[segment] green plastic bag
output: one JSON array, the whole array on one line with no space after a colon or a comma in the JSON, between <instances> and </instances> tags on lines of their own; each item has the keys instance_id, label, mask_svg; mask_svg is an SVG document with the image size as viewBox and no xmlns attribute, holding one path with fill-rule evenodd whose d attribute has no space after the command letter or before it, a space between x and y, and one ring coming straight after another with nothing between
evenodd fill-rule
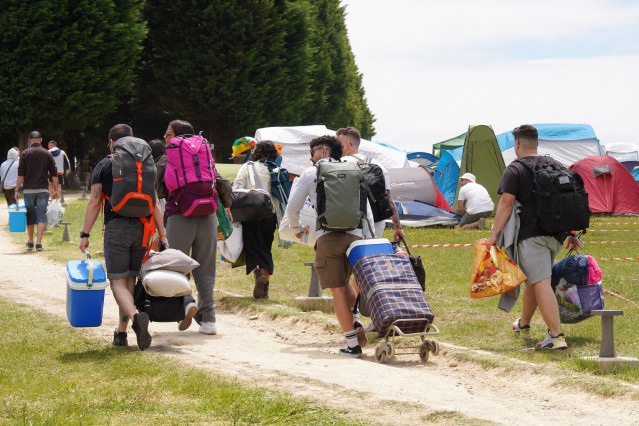
<instances>
[{"instance_id":1,"label":"green plastic bag","mask_svg":"<svg viewBox=\"0 0 639 426\"><path fill-rule=\"evenodd\" d=\"M225 240L232 234L233 230L229 216L224 205L220 199L218 194L218 207L216 211L217 220L218 228L218 235L217 240Z\"/></svg>"}]
</instances>

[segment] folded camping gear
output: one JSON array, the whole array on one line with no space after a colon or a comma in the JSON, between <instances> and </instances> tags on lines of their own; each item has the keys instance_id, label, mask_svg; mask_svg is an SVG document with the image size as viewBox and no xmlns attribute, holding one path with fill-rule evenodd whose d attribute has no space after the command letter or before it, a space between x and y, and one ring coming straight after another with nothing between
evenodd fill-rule
<instances>
[{"instance_id":1,"label":"folded camping gear","mask_svg":"<svg viewBox=\"0 0 639 426\"><path fill-rule=\"evenodd\" d=\"M470 284L470 298L483 298L505 293L517 287L526 280L526 276L521 270L499 247L495 246L488 247L486 238L476 241L475 247L475 251Z\"/></svg>"},{"instance_id":2,"label":"folded camping gear","mask_svg":"<svg viewBox=\"0 0 639 426\"><path fill-rule=\"evenodd\" d=\"M188 279L184 273L182 273L168 270L156 269L146 273L142 279L142 283L147 293L152 296L163 297L170 297L183 296L191 293L191 288Z\"/></svg>"},{"instance_id":3,"label":"folded camping gear","mask_svg":"<svg viewBox=\"0 0 639 426\"><path fill-rule=\"evenodd\" d=\"M143 277L150 271L158 269L178 272L186 275L201 264L179 250L169 248L156 252L151 252L147 260L141 265L141 274Z\"/></svg>"},{"instance_id":4,"label":"folded camping gear","mask_svg":"<svg viewBox=\"0 0 639 426\"><path fill-rule=\"evenodd\" d=\"M66 304L68 320L73 327L99 327L102 323L105 289L107 285L106 278L106 273L100 262L91 260L91 256L87 253L84 260L75 260L67 262L66 268L67 290L67 297Z\"/></svg>"},{"instance_id":5,"label":"folded camping gear","mask_svg":"<svg viewBox=\"0 0 639 426\"><path fill-rule=\"evenodd\" d=\"M364 298L371 314L371 319L380 338L386 336L389 326L399 320L407 320L395 323L402 332L407 334L424 332L434 317L433 312L423 292L411 265L406 256L395 254L375 254L365 256L356 261L354 268L355 279L360 289L360 298Z\"/></svg>"}]
</instances>

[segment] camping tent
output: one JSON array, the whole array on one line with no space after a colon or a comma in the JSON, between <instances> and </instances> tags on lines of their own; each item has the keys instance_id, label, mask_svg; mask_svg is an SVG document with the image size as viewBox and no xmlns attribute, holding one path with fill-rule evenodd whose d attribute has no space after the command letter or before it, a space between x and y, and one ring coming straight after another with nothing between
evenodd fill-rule
<instances>
[{"instance_id":1,"label":"camping tent","mask_svg":"<svg viewBox=\"0 0 639 426\"><path fill-rule=\"evenodd\" d=\"M417 164L425 167L429 167L437 164L439 158L432 154L424 152L407 152L407 158L408 160Z\"/></svg>"},{"instance_id":2,"label":"camping tent","mask_svg":"<svg viewBox=\"0 0 639 426\"><path fill-rule=\"evenodd\" d=\"M614 158L623 163L623 162L628 160L633 161L639 161L639 145L631 143L614 143L616 144L605 145L605 154Z\"/></svg>"},{"instance_id":3,"label":"camping tent","mask_svg":"<svg viewBox=\"0 0 639 426\"><path fill-rule=\"evenodd\" d=\"M449 151L443 150L441 153L441 157L438 162L433 178L438 189L446 200L449 205L453 205L459 177L459 166L452 156Z\"/></svg>"},{"instance_id":4,"label":"camping tent","mask_svg":"<svg viewBox=\"0 0 639 426\"><path fill-rule=\"evenodd\" d=\"M446 225L456 225L461 217L453 212L444 198L437 188L429 172L422 166L417 167L388 169L391 182L391 195L397 206L402 226L424 226L441 224Z\"/></svg>"},{"instance_id":5,"label":"camping tent","mask_svg":"<svg viewBox=\"0 0 639 426\"><path fill-rule=\"evenodd\" d=\"M458 136L438 143L433 144L432 146L433 154L437 150L452 150L463 146L466 138L466 132Z\"/></svg>"},{"instance_id":6,"label":"camping tent","mask_svg":"<svg viewBox=\"0 0 639 426\"><path fill-rule=\"evenodd\" d=\"M604 152L591 126L584 124L566 124L554 123L552 124L534 124L533 127L537 128L539 144L538 152L543 155L547 154L564 165L568 166L579 160L590 156L603 155ZM503 155L503 159L506 165L513 161L516 157L514 150L514 138L511 130L496 136Z\"/></svg>"},{"instance_id":7,"label":"camping tent","mask_svg":"<svg viewBox=\"0 0 639 426\"><path fill-rule=\"evenodd\" d=\"M276 143L282 144L282 167L286 168L292 174L300 175L303 170L311 166L309 151L309 142L316 137L327 135L335 135L335 131L329 129L322 125L315 125L311 126L277 127L260 128L255 132L255 137L258 141L265 140L270 140ZM404 152L362 139L360 144L359 151L362 155L375 159L388 169L395 168L408 167L408 163Z\"/></svg>"},{"instance_id":8,"label":"camping tent","mask_svg":"<svg viewBox=\"0 0 639 426\"><path fill-rule=\"evenodd\" d=\"M459 171L459 176L468 172L474 174L476 178L476 182L484 186L490 195L495 207L499 204L500 195L496 193L505 167L501 152L494 133L491 127L486 125L469 126L463 150L463 153ZM453 207L457 209L457 197L462 183L457 180L456 184L455 199Z\"/></svg>"},{"instance_id":9,"label":"camping tent","mask_svg":"<svg viewBox=\"0 0 639 426\"><path fill-rule=\"evenodd\" d=\"M634 179L630 172L611 156L590 156L571 165L570 169L576 171L584 179L585 188L588 193L590 209L593 213L631 214L639 215L639 185Z\"/></svg>"}]
</instances>

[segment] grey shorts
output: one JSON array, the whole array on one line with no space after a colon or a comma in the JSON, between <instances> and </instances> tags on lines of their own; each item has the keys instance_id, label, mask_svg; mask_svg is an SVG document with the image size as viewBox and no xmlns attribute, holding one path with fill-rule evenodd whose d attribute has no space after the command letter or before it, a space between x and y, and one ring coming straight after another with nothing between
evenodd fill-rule
<instances>
[{"instance_id":1,"label":"grey shorts","mask_svg":"<svg viewBox=\"0 0 639 426\"><path fill-rule=\"evenodd\" d=\"M329 232L318 239L315 246L316 253L314 266L318 276L320 285L322 289L344 287L348 284L351 273L351 267L346 255L347 250L353 241L360 240L361 237L348 233L342 232Z\"/></svg>"},{"instance_id":2,"label":"grey shorts","mask_svg":"<svg viewBox=\"0 0 639 426\"><path fill-rule=\"evenodd\" d=\"M487 212L482 212L474 214L465 213L459 223L459 227L461 227L467 224L472 223L478 222L480 218L489 218L492 213L492 211L485 211Z\"/></svg>"},{"instance_id":3,"label":"grey shorts","mask_svg":"<svg viewBox=\"0 0 639 426\"><path fill-rule=\"evenodd\" d=\"M552 266L555 258L558 254L562 247L562 243L552 236L539 236L526 239L518 243L518 252L519 266L527 277L526 286L531 285L551 276Z\"/></svg>"},{"instance_id":4,"label":"grey shorts","mask_svg":"<svg viewBox=\"0 0 639 426\"><path fill-rule=\"evenodd\" d=\"M104 237L104 246L105 260L107 271L107 275L109 279L121 279L130 276L139 276L142 261L146 254L148 248L142 246L144 229L143 225L139 218L116 218L109 221L106 225Z\"/></svg>"}]
</instances>

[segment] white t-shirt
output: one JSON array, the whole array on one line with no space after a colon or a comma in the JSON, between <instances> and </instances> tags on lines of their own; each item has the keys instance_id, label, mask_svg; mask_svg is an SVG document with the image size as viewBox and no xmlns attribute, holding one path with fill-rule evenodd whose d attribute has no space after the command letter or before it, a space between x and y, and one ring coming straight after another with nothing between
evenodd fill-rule
<instances>
[{"instance_id":1,"label":"white t-shirt","mask_svg":"<svg viewBox=\"0 0 639 426\"><path fill-rule=\"evenodd\" d=\"M488 211L492 211L494 207L492 200L486 189L481 185L473 182L469 182L460 188L458 199L464 201L464 206L468 214L475 214Z\"/></svg>"}]
</instances>

